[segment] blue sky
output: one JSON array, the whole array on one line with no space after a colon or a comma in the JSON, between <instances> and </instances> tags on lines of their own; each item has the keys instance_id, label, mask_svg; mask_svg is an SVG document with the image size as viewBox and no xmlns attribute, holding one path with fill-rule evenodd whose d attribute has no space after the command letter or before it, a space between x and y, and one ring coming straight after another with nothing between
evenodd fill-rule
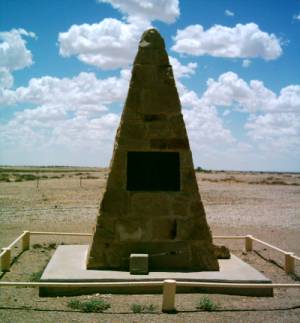
<instances>
[{"instance_id":1,"label":"blue sky","mask_svg":"<svg viewBox=\"0 0 300 323\"><path fill-rule=\"evenodd\" d=\"M261 170L278 171L300 171L300 41L300 0L205 1L149 0L43 0L0 0L0 164L23 165L71 165L106 166L110 160L115 133L130 79L131 64L137 49L139 39L143 31L151 26L159 29L165 40L166 46L175 75L192 149L195 165L211 169Z\"/></svg>"}]
</instances>

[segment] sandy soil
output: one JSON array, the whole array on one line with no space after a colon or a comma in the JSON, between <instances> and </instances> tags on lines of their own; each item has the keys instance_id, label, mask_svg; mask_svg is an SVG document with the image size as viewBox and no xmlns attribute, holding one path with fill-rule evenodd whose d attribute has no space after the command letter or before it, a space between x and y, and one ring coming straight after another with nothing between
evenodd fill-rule
<instances>
[{"instance_id":1,"label":"sandy soil","mask_svg":"<svg viewBox=\"0 0 300 323\"><path fill-rule=\"evenodd\" d=\"M174 315L160 313L161 295L97 295L76 297L81 300L105 298L111 305L111 309L103 313L83 313L70 309L67 305L71 298L64 297L56 298L38 298L38 289L2 288L0 292L0 322L78 322L215 322L300 322L300 289L277 289L273 298L264 298L218 295L209 295L210 299L218 304L217 310L211 313L197 310L196 305L203 294L178 294L176 298L178 313ZM237 235L250 234L300 255L300 174L268 174L262 173L214 172L212 173L197 173L198 183L207 214L207 218L214 235ZM69 170L65 172L50 169L43 172L44 179L40 179L37 190L37 180L18 182L0 182L0 247L7 246L23 230L90 232L95 221L106 178L106 170ZM3 275L2 280L14 280L23 281L33 279L32 273L39 273L48 262L57 244L64 243L85 243L89 241L85 238L33 237L31 250L15 258L10 272ZM255 244L256 252L243 252L243 242L215 241L219 243L225 243L236 254L262 272L275 282L291 282L299 281L300 267L297 262L296 276L286 275L282 269L284 256ZM143 314L133 314L130 309L131 303L155 304L156 308L155 313ZM19 249L15 248L12 254L17 256ZM15 179L11 172L11 180Z\"/></svg>"}]
</instances>

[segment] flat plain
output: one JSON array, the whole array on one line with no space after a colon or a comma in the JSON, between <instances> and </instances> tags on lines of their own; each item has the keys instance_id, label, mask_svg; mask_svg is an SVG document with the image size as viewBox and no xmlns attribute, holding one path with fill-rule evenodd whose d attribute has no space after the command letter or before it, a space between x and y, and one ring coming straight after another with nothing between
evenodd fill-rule
<instances>
[{"instance_id":1,"label":"flat plain","mask_svg":"<svg viewBox=\"0 0 300 323\"><path fill-rule=\"evenodd\" d=\"M0 322L52 322L56 320L60 322L141 322L217 322L296 322L300 320L300 289L276 289L273 298L264 298L222 295L178 294L176 298L178 313L174 315L161 313L161 295L96 295L75 297L39 298L37 289L23 288L0 288ZM5 247L24 230L37 231L92 232L107 177L107 169L59 167L49 168L1 167L0 174L0 247ZM241 235L250 234L300 256L300 174L294 173L221 172L196 172L201 196L213 235ZM58 244L80 244L89 242L89 238L45 236L31 238L31 249L18 256L19 248L13 248L14 261L10 272L2 275L1 281L36 281ZM295 283L300 281L300 264L296 261L296 275L286 275L283 270L284 260L282 255L255 243L253 252L245 252L243 241L216 240L215 244L225 244L237 255L277 283ZM71 299L86 300L103 299L111 303L111 308L103 313L83 313L70 308L68 304ZM210 312L197 309L197 302L204 296L208 296L210 300L218 305L216 311ZM152 313L132 313L130 308L132 304L153 304L154 309Z\"/></svg>"}]
</instances>

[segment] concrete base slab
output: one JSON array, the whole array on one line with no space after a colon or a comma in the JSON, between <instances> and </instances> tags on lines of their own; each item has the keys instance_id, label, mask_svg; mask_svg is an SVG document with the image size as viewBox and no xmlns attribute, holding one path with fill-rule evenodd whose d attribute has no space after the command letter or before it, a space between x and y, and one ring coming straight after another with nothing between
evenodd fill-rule
<instances>
[{"instance_id":1,"label":"concrete base slab","mask_svg":"<svg viewBox=\"0 0 300 323\"><path fill-rule=\"evenodd\" d=\"M88 245L63 245L58 247L46 268L41 278L41 282L115 282L154 281L161 281L167 279L174 279L178 281L224 282L229 283L271 283L271 281L258 271L231 253L231 259L219 259L220 271L184 272L164 272L152 271L147 275L131 275L128 271L106 270L86 270L86 260L88 249ZM77 295L95 293L117 293L134 294L139 293L143 294L156 293L161 293L162 287L133 287L89 288L40 287L40 296ZM256 296L273 296L273 287L260 289L250 288L215 288L211 289L177 286L177 292L196 292L215 293Z\"/></svg>"}]
</instances>

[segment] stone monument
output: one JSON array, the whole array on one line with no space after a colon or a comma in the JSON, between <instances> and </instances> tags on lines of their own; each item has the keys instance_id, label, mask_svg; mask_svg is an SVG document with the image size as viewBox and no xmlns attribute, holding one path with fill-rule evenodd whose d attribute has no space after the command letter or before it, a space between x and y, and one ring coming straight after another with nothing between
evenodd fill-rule
<instances>
[{"instance_id":1,"label":"stone monument","mask_svg":"<svg viewBox=\"0 0 300 323\"><path fill-rule=\"evenodd\" d=\"M143 33L133 67L129 90L119 127L117 131L108 178L92 240L87 257L87 269L113 269L128 270L130 255L135 254L147 254L150 270L183 270L218 271L219 267L212 242L212 238L198 189L189 142L183 118L179 99L171 66L165 48L164 41L157 30L151 29Z\"/></svg>"}]
</instances>

